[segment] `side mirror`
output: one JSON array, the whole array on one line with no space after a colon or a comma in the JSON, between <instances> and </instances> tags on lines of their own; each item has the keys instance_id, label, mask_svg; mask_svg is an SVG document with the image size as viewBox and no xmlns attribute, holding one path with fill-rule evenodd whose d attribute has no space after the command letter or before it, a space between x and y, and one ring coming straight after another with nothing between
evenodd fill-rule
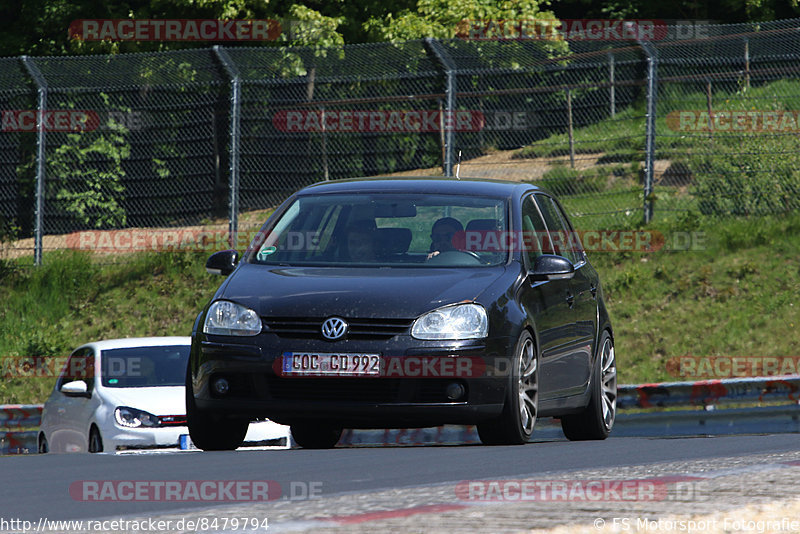
<instances>
[{"instance_id":1,"label":"side mirror","mask_svg":"<svg viewBox=\"0 0 800 534\"><path fill-rule=\"evenodd\" d=\"M88 387L86 382L82 380L75 380L62 385L60 391L64 394L71 397L90 397L90 394L88 392Z\"/></svg>"},{"instance_id":2,"label":"side mirror","mask_svg":"<svg viewBox=\"0 0 800 534\"><path fill-rule=\"evenodd\" d=\"M239 259L239 253L235 250L224 250L212 254L208 259L206 263L206 269L209 274L214 274L229 275L235 268Z\"/></svg>"},{"instance_id":3,"label":"side mirror","mask_svg":"<svg viewBox=\"0 0 800 534\"><path fill-rule=\"evenodd\" d=\"M542 255L536 259L530 275L534 281L542 281L555 280L570 279L575 275L574 265L564 257L555 255Z\"/></svg>"}]
</instances>

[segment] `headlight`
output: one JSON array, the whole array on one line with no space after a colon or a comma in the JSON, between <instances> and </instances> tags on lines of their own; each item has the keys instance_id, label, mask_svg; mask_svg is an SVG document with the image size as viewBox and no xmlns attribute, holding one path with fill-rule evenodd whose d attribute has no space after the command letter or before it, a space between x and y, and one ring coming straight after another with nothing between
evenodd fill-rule
<instances>
[{"instance_id":1,"label":"headlight","mask_svg":"<svg viewBox=\"0 0 800 534\"><path fill-rule=\"evenodd\" d=\"M420 316L414 323L412 327L412 336L418 339L435 340L456 340L485 338L488 334L488 321L486 311L481 305L471 303L446 306Z\"/></svg>"},{"instance_id":2,"label":"headlight","mask_svg":"<svg viewBox=\"0 0 800 534\"><path fill-rule=\"evenodd\" d=\"M217 301L212 304L207 313L203 329L203 333L210 334L240 336L251 336L259 334L262 328L261 321L255 311L245 307L229 301Z\"/></svg>"},{"instance_id":3,"label":"headlight","mask_svg":"<svg viewBox=\"0 0 800 534\"><path fill-rule=\"evenodd\" d=\"M159 426L159 420L157 416L144 411L128 407L117 407L114 413L116 421L120 426L132 428L143 427L155 427Z\"/></svg>"}]
</instances>

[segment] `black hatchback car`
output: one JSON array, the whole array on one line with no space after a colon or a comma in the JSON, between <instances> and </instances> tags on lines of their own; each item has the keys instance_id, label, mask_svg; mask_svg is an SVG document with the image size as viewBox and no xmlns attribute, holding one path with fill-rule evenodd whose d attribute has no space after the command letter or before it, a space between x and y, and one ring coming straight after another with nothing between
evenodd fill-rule
<instances>
[{"instance_id":1,"label":"black hatchback car","mask_svg":"<svg viewBox=\"0 0 800 534\"><path fill-rule=\"evenodd\" d=\"M242 443L250 420L264 417L290 426L296 443L309 448L334 447L344 428L394 428L435 426L443 424L475 424L485 444L521 444L529 441L538 416L559 416L565 435L571 440L606 439L613 425L616 407L616 365L612 330L597 272L592 268L561 206L551 195L531 185L504 181L434 178L372 178L326 182L306 187L289 198L271 216L241 258L235 250L214 253L205 265L209 272L229 275L195 321L186 384L187 418L191 438L197 447L207 450L234 449Z\"/></svg>"}]
</instances>

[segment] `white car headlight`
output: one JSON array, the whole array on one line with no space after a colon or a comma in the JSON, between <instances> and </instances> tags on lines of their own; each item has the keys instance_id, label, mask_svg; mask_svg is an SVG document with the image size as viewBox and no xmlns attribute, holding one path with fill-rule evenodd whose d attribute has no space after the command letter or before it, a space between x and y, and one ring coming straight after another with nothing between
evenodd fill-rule
<instances>
[{"instance_id":1,"label":"white car headlight","mask_svg":"<svg viewBox=\"0 0 800 534\"><path fill-rule=\"evenodd\" d=\"M114 413L116 422L121 426L132 428L143 427L159 427L159 420L157 416L144 411L128 407L117 407Z\"/></svg>"},{"instance_id":2,"label":"white car headlight","mask_svg":"<svg viewBox=\"0 0 800 534\"><path fill-rule=\"evenodd\" d=\"M203 332L207 334L227 335L236 336L251 336L259 334L262 328L262 323L256 312L250 309L230 301L218 301L213 303L209 309L204 323Z\"/></svg>"},{"instance_id":3,"label":"white car headlight","mask_svg":"<svg viewBox=\"0 0 800 534\"><path fill-rule=\"evenodd\" d=\"M427 313L415 320L411 333L413 338L429 340L456 340L485 338L488 334L488 321L486 311L481 305L471 303L446 306Z\"/></svg>"}]
</instances>

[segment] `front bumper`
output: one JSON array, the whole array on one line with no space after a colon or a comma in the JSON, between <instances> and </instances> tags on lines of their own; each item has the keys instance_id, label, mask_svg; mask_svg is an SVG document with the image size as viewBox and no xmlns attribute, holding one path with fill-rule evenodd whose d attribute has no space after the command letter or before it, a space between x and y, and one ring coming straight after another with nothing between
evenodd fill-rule
<instances>
[{"instance_id":1,"label":"front bumper","mask_svg":"<svg viewBox=\"0 0 800 534\"><path fill-rule=\"evenodd\" d=\"M139 449L156 448L179 447L179 438L181 434L188 434L188 427L184 425L182 426L147 428L123 428L115 425L113 431L103 435L104 445L104 449L110 452L127 449Z\"/></svg>"},{"instance_id":2,"label":"front bumper","mask_svg":"<svg viewBox=\"0 0 800 534\"><path fill-rule=\"evenodd\" d=\"M197 334L193 340L191 362L196 405L199 409L215 412L227 417L248 418L265 417L283 424L323 420L348 428L384 428L449 424L471 424L497 417L502 411L509 381L509 356L513 341L508 338L492 338L457 342L425 341L416 340L407 335L398 335L388 340L350 340L331 342L309 339L288 339L266 332L252 338L243 338ZM381 354L383 371L379 377L287 377L281 371L281 355L286 352ZM217 377L225 377L230 387L225 396L212 392L210 385ZM465 394L454 400L448 397L446 388L453 383L461 385Z\"/></svg>"}]
</instances>

